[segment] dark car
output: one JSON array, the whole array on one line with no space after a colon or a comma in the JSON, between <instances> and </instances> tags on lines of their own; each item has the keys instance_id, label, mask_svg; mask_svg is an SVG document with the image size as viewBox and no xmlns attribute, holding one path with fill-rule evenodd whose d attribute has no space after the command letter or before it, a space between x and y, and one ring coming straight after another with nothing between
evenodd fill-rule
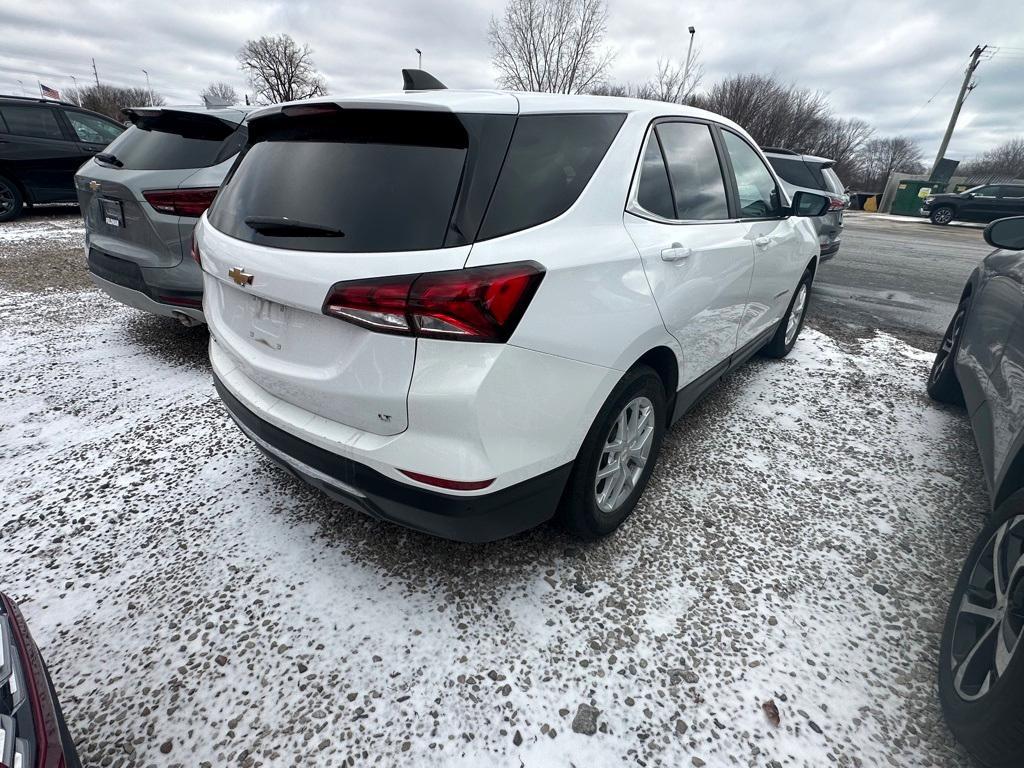
<instances>
[{"instance_id":1,"label":"dark car","mask_svg":"<svg viewBox=\"0 0 1024 768\"><path fill-rule=\"evenodd\" d=\"M41 203L76 203L77 199L74 177L76 171L86 160L100 152L124 130L124 126L105 116L68 103L42 99L0 95L0 222L13 220L20 215L25 205Z\"/></svg>"},{"instance_id":2,"label":"dark car","mask_svg":"<svg viewBox=\"0 0 1024 768\"><path fill-rule=\"evenodd\" d=\"M1004 184L988 184L972 188L960 193L930 195L925 200L921 211L935 224L945 225L955 220L978 222L990 222L1002 218L1020 215L1024 215L1024 185Z\"/></svg>"},{"instance_id":3,"label":"dark car","mask_svg":"<svg viewBox=\"0 0 1024 768\"><path fill-rule=\"evenodd\" d=\"M38 649L30 635L24 619L15 603L7 596L0 592L0 765L16 768L80 768L81 763L63 717L49 674Z\"/></svg>"},{"instance_id":4,"label":"dark car","mask_svg":"<svg viewBox=\"0 0 1024 768\"><path fill-rule=\"evenodd\" d=\"M981 457L992 505L992 516L971 550L955 588L942 637L939 666L939 692L945 716L956 737L985 765L995 768L1020 766L1024 752L1024 650L1021 641L1024 630L1024 252L1024 216L994 221L985 231L986 240L996 248L971 275L939 350L928 380L928 393L939 401L965 404Z\"/></svg>"}]
</instances>

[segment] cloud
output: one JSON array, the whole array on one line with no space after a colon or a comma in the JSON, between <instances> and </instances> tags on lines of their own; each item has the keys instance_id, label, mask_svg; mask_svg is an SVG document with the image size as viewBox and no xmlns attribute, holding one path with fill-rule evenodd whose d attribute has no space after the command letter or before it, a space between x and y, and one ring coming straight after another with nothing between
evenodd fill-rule
<instances>
[{"instance_id":1,"label":"cloud","mask_svg":"<svg viewBox=\"0 0 1024 768\"><path fill-rule=\"evenodd\" d=\"M771 73L810 89L826 91L838 115L864 118L882 134L905 133L921 141L927 156L936 151L972 48L981 42L1001 46L977 71L978 88L971 94L948 154L955 157L972 156L1021 132L1021 83L1024 79L1024 5L1016 0L989 0L965 6L962 0L898 0L816 4L795 0L755 3L748 0L611 0L607 44L617 52L612 75L619 81L640 81L653 74L658 58L685 58L689 24L696 26L706 85L723 76L743 72ZM285 31L314 49L314 62L325 75L332 93L375 92L400 88L400 68L416 65L415 47L424 51L424 67L452 87L491 88L495 80L486 35L489 18L502 12L503 2L476 0L361 2L330 0L227 0L165 4L108 1L34 0L30 3L4 3L0 10L0 92L19 94L19 79L29 94L37 93L37 80L62 90L71 86L71 74L82 84L91 80L93 57L103 81L121 85L144 85L146 68L153 87L171 103L194 103L208 82L223 80L244 93L248 88L233 56L246 39Z\"/></svg>"}]
</instances>

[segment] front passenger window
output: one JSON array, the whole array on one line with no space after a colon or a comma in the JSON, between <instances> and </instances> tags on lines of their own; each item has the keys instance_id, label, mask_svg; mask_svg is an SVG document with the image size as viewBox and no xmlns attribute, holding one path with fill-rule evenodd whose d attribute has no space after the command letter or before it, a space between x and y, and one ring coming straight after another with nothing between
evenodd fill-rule
<instances>
[{"instance_id":1,"label":"front passenger window","mask_svg":"<svg viewBox=\"0 0 1024 768\"><path fill-rule=\"evenodd\" d=\"M761 218L782 216L782 208L777 186L775 180L759 156L749 144L738 136L728 131L723 130L724 141L732 163L739 199L741 218Z\"/></svg>"}]
</instances>

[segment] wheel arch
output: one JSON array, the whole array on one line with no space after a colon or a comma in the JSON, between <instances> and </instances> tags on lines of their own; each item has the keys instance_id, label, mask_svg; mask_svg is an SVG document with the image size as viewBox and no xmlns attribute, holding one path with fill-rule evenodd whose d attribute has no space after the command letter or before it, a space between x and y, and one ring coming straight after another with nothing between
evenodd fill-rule
<instances>
[{"instance_id":1,"label":"wheel arch","mask_svg":"<svg viewBox=\"0 0 1024 768\"><path fill-rule=\"evenodd\" d=\"M671 406L678 389L679 371L679 363L675 352L665 345L659 345L647 351L634 362L631 368L641 365L646 365L652 368L658 375L662 382L665 389L667 403Z\"/></svg>"},{"instance_id":2,"label":"wheel arch","mask_svg":"<svg viewBox=\"0 0 1024 768\"><path fill-rule=\"evenodd\" d=\"M33 202L32 196L29 194L29 190L21 179L7 166L0 162L0 176L12 182L18 189L25 203L29 203Z\"/></svg>"},{"instance_id":3,"label":"wheel arch","mask_svg":"<svg viewBox=\"0 0 1024 768\"><path fill-rule=\"evenodd\" d=\"M1009 463L1003 475L1002 481L994 492L992 502L993 510L998 509L1003 502L1016 492L1024 488L1024 428L1018 436L1015 456Z\"/></svg>"}]
</instances>

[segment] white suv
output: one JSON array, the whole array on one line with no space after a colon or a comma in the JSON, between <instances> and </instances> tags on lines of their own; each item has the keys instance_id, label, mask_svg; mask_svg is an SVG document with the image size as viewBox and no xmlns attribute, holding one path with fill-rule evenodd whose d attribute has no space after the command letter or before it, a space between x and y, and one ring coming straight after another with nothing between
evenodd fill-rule
<instances>
[{"instance_id":1,"label":"white suv","mask_svg":"<svg viewBox=\"0 0 1024 768\"><path fill-rule=\"evenodd\" d=\"M800 330L819 253L817 234L808 219L828 208L828 198L802 192L789 201L762 154L742 128L712 113L669 104L604 97L436 90L357 98L329 98L268 107L250 115L248 144L196 232L193 255L202 264L212 364L219 393L241 430L278 463L352 508L423 531L468 542L499 539L560 514L570 529L587 538L610 533L631 513L650 476L665 430L721 375L760 349L780 358L790 350Z\"/></svg>"}]
</instances>

